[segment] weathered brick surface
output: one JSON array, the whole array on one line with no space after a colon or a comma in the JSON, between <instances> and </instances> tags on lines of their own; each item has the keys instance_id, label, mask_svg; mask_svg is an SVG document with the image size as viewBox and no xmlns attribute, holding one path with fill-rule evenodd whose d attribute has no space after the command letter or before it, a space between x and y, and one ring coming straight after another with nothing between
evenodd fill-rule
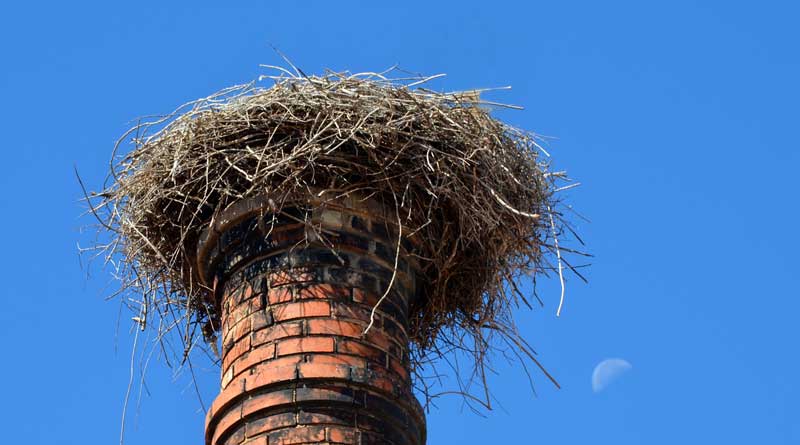
<instances>
[{"instance_id":1,"label":"weathered brick surface","mask_svg":"<svg viewBox=\"0 0 800 445\"><path fill-rule=\"evenodd\" d=\"M204 247L207 255L205 271L214 275L219 290L222 333L222 391L208 412L206 435L207 445L360 444L424 445L425 425L423 412L411 391L408 364L407 312L414 299L415 280L411 264L401 257L393 288L372 314L392 278L397 232L393 226L358 210L331 208L313 212L314 223L326 231L326 244L316 243L308 228L289 219L271 230L268 237L259 232L259 218L272 219L268 214L239 215L240 220L215 239L216 245ZM372 321L372 327L367 334L363 332ZM404 241L404 250L414 246Z\"/></svg>"}]
</instances>

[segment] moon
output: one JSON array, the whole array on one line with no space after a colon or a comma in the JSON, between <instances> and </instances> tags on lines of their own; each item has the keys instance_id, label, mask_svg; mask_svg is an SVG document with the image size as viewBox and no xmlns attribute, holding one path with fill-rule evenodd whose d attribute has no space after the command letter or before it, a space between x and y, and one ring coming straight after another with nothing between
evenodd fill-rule
<instances>
[{"instance_id":1,"label":"moon","mask_svg":"<svg viewBox=\"0 0 800 445\"><path fill-rule=\"evenodd\" d=\"M592 388L593 392L597 393L605 389L609 384L628 371L632 369L632 365L627 360L616 358L610 358L602 361L595 367L592 376Z\"/></svg>"}]
</instances>

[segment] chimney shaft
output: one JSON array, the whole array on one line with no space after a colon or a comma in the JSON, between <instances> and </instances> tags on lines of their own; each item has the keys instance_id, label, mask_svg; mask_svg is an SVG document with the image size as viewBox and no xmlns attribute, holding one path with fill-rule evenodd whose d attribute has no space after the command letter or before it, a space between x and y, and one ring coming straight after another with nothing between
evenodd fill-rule
<instances>
[{"instance_id":1,"label":"chimney shaft","mask_svg":"<svg viewBox=\"0 0 800 445\"><path fill-rule=\"evenodd\" d=\"M221 313L222 365L221 391L208 413L206 425L206 445L343 444L421 445L425 443L425 421L422 409L412 393L409 366L408 312L416 293L413 261L401 256L393 279L398 233L395 225L387 222L385 209L374 201L347 199L311 206L286 206L278 216L269 213L269 203L257 199L239 202L221 216L200 242L200 272L214 289ZM362 334L371 322L372 310L392 281L392 289L375 311L373 324L366 335ZM404 251L412 245L403 241Z\"/></svg>"}]
</instances>

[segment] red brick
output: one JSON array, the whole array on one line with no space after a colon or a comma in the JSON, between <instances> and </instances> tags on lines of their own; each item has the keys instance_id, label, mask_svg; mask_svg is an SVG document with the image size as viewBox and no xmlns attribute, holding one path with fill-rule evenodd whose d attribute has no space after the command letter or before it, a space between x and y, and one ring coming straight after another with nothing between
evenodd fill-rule
<instances>
[{"instance_id":1,"label":"red brick","mask_svg":"<svg viewBox=\"0 0 800 445\"><path fill-rule=\"evenodd\" d=\"M231 363L242 355L250 350L251 346L250 338L251 337L247 336L242 338L238 341L234 343L233 347L228 349L224 355L223 362L223 369L227 369Z\"/></svg>"},{"instance_id":2,"label":"red brick","mask_svg":"<svg viewBox=\"0 0 800 445\"><path fill-rule=\"evenodd\" d=\"M321 443L325 441L325 436L326 432L324 426L302 426L294 428L289 428L270 433L269 443L272 444L292 445L299 444Z\"/></svg>"},{"instance_id":3,"label":"red brick","mask_svg":"<svg viewBox=\"0 0 800 445\"><path fill-rule=\"evenodd\" d=\"M272 326L274 323L274 318L272 313L269 309L267 310L260 310L250 315L251 327L251 331L254 332L266 327Z\"/></svg>"},{"instance_id":4,"label":"red brick","mask_svg":"<svg viewBox=\"0 0 800 445\"><path fill-rule=\"evenodd\" d=\"M298 364L298 371L300 378L306 379L315 378L323 378L347 380L350 378L351 368L348 366L328 363L306 362Z\"/></svg>"},{"instance_id":5,"label":"red brick","mask_svg":"<svg viewBox=\"0 0 800 445\"><path fill-rule=\"evenodd\" d=\"M229 385L232 380L234 376L233 371L233 367L231 366L226 370L222 373L221 384L221 388L224 389Z\"/></svg>"},{"instance_id":6,"label":"red brick","mask_svg":"<svg viewBox=\"0 0 800 445\"><path fill-rule=\"evenodd\" d=\"M333 353L335 354L314 353L316 354L307 354L305 358L305 362L318 363L335 364L359 368L367 368L367 359L363 357Z\"/></svg>"},{"instance_id":7,"label":"red brick","mask_svg":"<svg viewBox=\"0 0 800 445\"><path fill-rule=\"evenodd\" d=\"M366 307L367 306L352 304L337 304L333 306L333 315L337 318L347 319L369 323L372 314L371 309ZM373 327L380 329L381 327L381 318L380 314L376 312L374 319Z\"/></svg>"},{"instance_id":8,"label":"red brick","mask_svg":"<svg viewBox=\"0 0 800 445\"><path fill-rule=\"evenodd\" d=\"M366 337L363 336L364 331L368 325L366 322L360 323L336 319L321 319L311 319L307 321L308 328L307 333L311 335L317 334L322 335L333 335L357 339L383 350L389 351L397 347L395 345L383 331L373 328L368 331Z\"/></svg>"},{"instance_id":9,"label":"red brick","mask_svg":"<svg viewBox=\"0 0 800 445\"><path fill-rule=\"evenodd\" d=\"M281 305L273 307L273 315L276 321L282 321L301 318L313 317L330 316L331 312L330 304L326 301L311 300Z\"/></svg>"},{"instance_id":10,"label":"red brick","mask_svg":"<svg viewBox=\"0 0 800 445\"><path fill-rule=\"evenodd\" d=\"M215 421L216 417L220 412L223 409L234 399L238 397L246 391L245 381L242 379L238 380L235 380L230 384L224 388L213 402L206 416L206 423L207 427Z\"/></svg>"},{"instance_id":11,"label":"red brick","mask_svg":"<svg viewBox=\"0 0 800 445\"><path fill-rule=\"evenodd\" d=\"M298 338L293 338L282 340L277 343L277 355L280 356L310 352L334 352L334 340L330 337L296 337Z\"/></svg>"},{"instance_id":12,"label":"red brick","mask_svg":"<svg viewBox=\"0 0 800 445\"><path fill-rule=\"evenodd\" d=\"M362 341L372 345L386 351L392 352L395 347L395 343L391 341L389 337L385 335L383 331L376 329L370 329L366 336L362 340Z\"/></svg>"},{"instance_id":13,"label":"red brick","mask_svg":"<svg viewBox=\"0 0 800 445\"><path fill-rule=\"evenodd\" d=\"M246 437L252 437L267 432L296 425L297 421L295 413L291 412L292 413L286 413L276 414L248 421L246 425Z\"/></svg>"},{"instance_id":14,"label":"red brick","mask_svg":"<svg viewBox=\"0 0 800 445\"><path fill-rule=\"evenodd\" d=\"M351 297L350 289L325 283L319 283L298 288L296 292L298 299L322 299L345 300L349 300Z\"/></svg>"},{"instance_id":15,"label":"red brick","mask_svg":"<svg viewBox=\"0 0 800 445\"><path fill-rule=\"evenodd\" d=\"M247 282L241 292L241 300L239 301L245 301L250 299L254 294L254 292L252 286L248 283Z\"/></svg>"},{"instance_id":16,"label":"red brick","mask_svg":"<svg viewBox=\"0 0 800 445\"><path fill-rule=\"evenodd\" d=\"M275 357L275 344L270 344L268 345L264 345L254 349L237 360L232 363L233 369L233 375L234 377L262 362L274 359Z\"/></svg>"},{"instance_id":17,"label":"red brick","mask_svg":"<svg viewBox=\"0 0 800 445\"><path fill-rule=\"evenodd\" d=\"M326 439L330 442L340 444L357 444L357 436L356 432L353 428L331 427L327 427L327 435Z\"/></svg>"},{"instance_id":18,"label":"red brick","mask_svg":"<svg viewBox=\"0 0 800 445\"><path fill-rule=\"evenodd\" d=\"M251 320L244 320L236 324L230 329L224 330L225 334L223 338L223 342L236 341L245 335L249 334L251 330Z\"/></svg>"},{"instance_id":19,"label":"red brick","mask_svg":"<svg viewBox=\"0 0 800 445\"><path fill-rule=\"evenodd\" d=\"M359 338L366 327L366 324L363 325L353 322L335 319L330 319L320 318L318 319L311 319L307 320L307 333L311 335L332 335Z\"/></svg>"},{"instance_id":20,"label":"red brick","mask_svg":"<svg viewBox=\"0 0 800 445\"><path fill-rule=\"evenodd\" d=\"M230 313L226 316L227 325L230 326L236 325L244 320L249 316L252 311L251 301L249 301L233 307L232 306Z\"/></svg>"},{"instance_id":21,"label":"red brick","mask_svg":"<svg viewBox=\"0 0 800 445\"><path fill-rule=\"evenodd\" d=\"M222 416L216 419L216 422L210 426L213 430L213 436L212 443L218 443L219 437L231 433L241 421L241 408L233 408L228 411Z\"/></svg>"},{"instance_id":22,"label":"red brick","mask_svg":"<svg viewBox=\"0 0 800 445\"><path fill-rule=\"evenodd\" d=\"M293 300L293 290L292 286L282 286L278 287L272 288L268 291L268 300L271 305L274 305L289 302Z\"/></svg>"},{"instance_id":23,"label":"red brick","mask_svg":"<svg viewBox=\"0 0 800 445\"><path fill-rule=\"evenodd\" d=\"M353 301L364 304L371 307L376 305L379 300L379 298L375 293L363 290L363 289L357 287L353 289Z\"/></svg>"},{"instance_id":24,"label":"red brick","mask_svg":"<svg viewBox=\"0 0 800 445\"><path fill-rule=\"evenodd\" d=\"M281 382L295 381L297 374L297 362L293 365L280 366L275 363L282 359L276 359L276 360L262 364L252 368L254 374L246 377L249 390L253 388L261 387ZM294 357L285 357L289 359Z\"/></svg>"},{"instance_id":25,"label":"red brick","mask_svg":"<svg viewBox=\"0 0 800 445\"><path fill-rule=\"evenodd\" d=\"M383 366L387 366L387 353L376 348L358 341L344 339L337 342L337 352L342 353L350 354L366 358Z\"/></svg>"},{"instance_id":26,"label":"red brick","mask_svg":"<svg viewBox=\"0 0 800 445\"><path fill-rule=\"evenodd\" d=\"M293 390L289 389L285 389L256 395L248 399L243 402L242 411L243 417L246 417L258 411L276 408L285 405L290 405L293 401Z\"/></svg>"},{"instance_id":27,"label":"red brick","mask_svg":"<svg viewBox=\"0 0 800 445\"><path fill-rule=\"evenodd\" d=\"M266 343L274 341L282 338L298 336L302 335L302 322L288 322L286 323L278 323L268 328L255 331L252 336L252 347L254 348Z\"/></svg>"},{"instance_id":28,"label":"red brick","mask_svg":"<svg viewBox=\"0 0 800 445\"><path fill-rule=\"evenodd\" d=\"M245 429L240 425L233 434L232 434L225 440L224 445L238 445L244 442L245 438Z\"/></svg>"},{"instance_id":29,"label":"red brick","mask_svg":"<svg viewBox=\"0 0 800 445\"><path fill-rule=\"evenodd\" d=\"M368 384L374 388L378 388L390 394L394 394L397 387L396 382L390 378L382 377L373 377L368 380Z\"/></svg>"}]
</instances>

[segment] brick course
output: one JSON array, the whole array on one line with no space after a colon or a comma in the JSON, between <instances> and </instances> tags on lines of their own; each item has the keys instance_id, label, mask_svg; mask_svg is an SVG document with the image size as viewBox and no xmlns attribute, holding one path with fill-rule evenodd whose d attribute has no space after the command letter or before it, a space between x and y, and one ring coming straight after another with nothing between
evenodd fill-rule
<instances>
[{"instance_id":1,"label":"brick course","mask_svg":"<svg viewBox=\"0 0 800 445\"><path fill-rule=\"evenodd\" d=\"M336 206L313 212L311 224L322 229L326 240L322 242L304 226L291 219L270 228L264 221L272 221L272 216L251 210L234 216L217 237L207 237L203 268L217 291L221 316L222 362L221 392L208 412L206 430L206 445L345 444L421 445L425 443L425 421L421 407L411 391L407 331L409 306L414 302L416 284L411 259L401 258L392 290L377 309L371 330L364 336L373 309L391 281L397 230L375 215L350 207ZM410 242L403 242L403 252L414 247ZM364 207L374 213L376 205ZM268 226L268 236L261 232Z\"/></svg>"}]
</instances>

